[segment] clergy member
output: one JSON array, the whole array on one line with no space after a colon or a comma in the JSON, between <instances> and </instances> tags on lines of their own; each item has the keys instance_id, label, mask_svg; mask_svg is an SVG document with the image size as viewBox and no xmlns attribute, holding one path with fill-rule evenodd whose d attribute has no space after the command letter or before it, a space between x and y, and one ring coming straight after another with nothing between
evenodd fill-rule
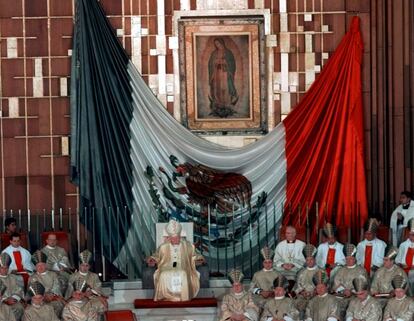
<instances>
[{"instance_id":1,"label":"clergy member","mask_svg":"<svg viewBox=\"0 0 414 321\"><path fill-rule=\"evenodd\" d=\"M6 253L0 253L0 282L6 286L5 291L2 295L2 302L7 305L10 306L15 316L18 321L20 320L24 312L24 308L22 303L24 298L24 293L23 286L18 284L17 277L13 274L9 274L9 266L11 262L10 256Z\"/></svg>"},{"instance_id":2,"label":"clergy member","mask_svg":"<svg viewBox=\"0 0 414 321\"><path fill-rule=\"evenodd\" d=\"M379 297L379 302L383 307L386 305L387 301L393 294L393 290L392 281L394 277L398 275L402 277L407 280L407 277L403 269L398 266L394 264L394 260L398 253L398 249L393 246L388 246L385 255L383 259L383 266L376 271L373 278L371 286L371 294L375 297Z\"/></svg>"},{"instance_id":3,"label":"clergy member","mask_svg":"<svg viewBox=\"0 0 414 321\"><path fill-rule=\"evenodd\" d=\"M34 282L28 286L28 294L31 298L31 304L26 307L23 317L23 321L61 321L56 315L53 307L50 305L44 302L45 289L41 283L37 282Z\"/></svg>"},{"instance_id":4,"label":"clergy member","mask_svg":"<svg viewBox=\"0 0 414 321\"><path fill-rule=\"evenodd\" d=\"M302 241L296 239L296 229L291 226L287 226L285 234L286 239L278 243L275 250L274 261L274 267L276 271L283 275L289 280L295 280L297 272L302 268L305 262L305 259L302 253L305 243Z\"/></svg>"},{"instance_id":5,"label":"clergy member","mask_svg":"<svg viewBox=\"0 0 414 321\"><path fill-rule=\"evenodd\" d=\"M231 290L229 294L224 295L221 307L221 315L219 321L257 321L259 316L259 308L254 304L251 293L244 290L242 282L244 277L243 273L236 269L234 269L229 272L228 277L232 285Z\"/></svg>"},{"instance_id":6,"label":"clergy member","mask_svg":"<svg viewBox=\"0 0 414 321\"><path fill-rule=\"evenodd\" d=\"M343 320L350 301L355 292L353 285L353 280L358 277L364 279L368 283L369 278L365 269L359 265L356 264L356 246L352 244L348 243L344 245L343 250L346 262L345 266L338 269L337 273L335 273L334 278L332 284L332 291L335 296L338 297L338 301L340 305L341 315Z\"/></svg>"},{"instance_id":7,"label":"clergy member","mask_svg":"<svg viewBox=\"0 0 414 321\"><path fill-rule=\"evenodd\" d=\"M275 279L279 276L279 273L273 270L273 251L267 246L261 249L261 253L263 258L263 269L259 271L254 274L251 282L250 289L253 295L253 301L259 308L263 308L265 303L269 300L273 299L274 294L273 287L273 283Z\"/></svg>"},{"instance_id":8,"label":"clergy member","mask_svg":"<svg viewBox=\"0 0 414 321\"><path fill-rule=\"evenodd\" d=\"M15 274L19 275L23 278L19 280L20 284L26 287L30 275L35 270L34 266L31 261L31 256L30 252L26 249L20 246L21 239L19 233L12 233L10 236L10 245L1 252L7 253L11 258L11 263L9 267L9 272Z\"/></svg>"},{"instance_id":9,"label":"clergy member","mask_svg":"<svg viewBox=\"0 0 414 321\"><path fill-rule=\"evenodd\" d=\"M303 255L305 258L305 267L298 272L296 282L293 288L293 292L296 293L296 297L295 304L300 313L301 320L305 312L306 307L309 301L315 294L315 286L313 280L314 275L320 270L315 261L316 249L312 244L306 244L303 250Z\"/></svg>"},{"instance_id":10,"label":"clergy member","mask_svg":"<svg viewBox=\"0 0 414 321\"><path fill-rule=\"evenodd\" d=\"M325 269L330 278L331 271L340 266L345 265L345 258L343 252L343 244L339 243L336 239L334 226L330 223L326 223L323 229L323 233L326 238L326 242L320 244L317 251L316 260L316 264L321 268Z\"/></svg>"},{"instance_id":11,"label":"clergy member","mask_svg":"<svg viewBox=\"0 0 414 321\"><path fill-rule=\"evenodd\" d=\"M148 263L156 262L157 268L154 274L155 295L154 300L157 301L163 300L172 301L188 301L195 297L198 293L200 286L199 274L196 268L196 261L200 261L202 257L196 254L194 246L186 240L181 238L181 234L182 226L178 221L170 220L166 227L166 232L168 236L167 241L160 245L155 254L149 258Z\"/></svg>"},{"instance_id":12,"label":"clergy member","mask_svg":"<svg viewBox=\"0 0 414 321\"><path fill-rule=\"evenodd\" d=\"M366 238L357 245L357 251L356 255L357 263L364 267L370 277L371 277L378 268L382 266L386 243L376 237L376 232L378 228L379 224L376 219L371 218L366 225L364 236Z\"/></svg>"},{"instance_id":13,"label":"clergy member","mask_svg":"<svg viewBox=\"0 0 414 321\"><path fill-rule=\"evenodd\" d=\"M385 308L383 316L383 321L391 321L395 320L402 321L409 321L413 320L414 314L414 302L412 298L407 297L406 292L408 284L406 278L396 275L392 281L392 285L394 289L395 297L391 298L388 302Z\"/></svg>"},{"instance_id":14,"label":"clergy member","mask_svg":"<svg viewBox=\"0 0 414 321\"><path fill-rule=\"evenodd\" d=\"M69 280L67 290L65 294L65 298L69 300L72 296L73 290L73 285L75 281L80 280L85 280L88 286L88 288L85 293L85 296L89 298L95 306L99 307L99 313L107 310L108 306L107 297L103 295L102 284L100 280L98 275L90 270L92 259L92 254L89 250L85 250L79 254L79 270L72 274Z\"/></svg>"},{"instance_id":15,"label":"clergy member","mask_svg":"<svg viewBox=\"0 0 414 321\"><path fill-rule=\"evenodd\" d=\"M265 304L264 309L261 315L260 321L277 321L281 320L288 321L295 321L299 320L299 312L296 308L294 302L290 297L286 297L286 290L288 286L288 280L281 274L274 282L274 299L270 300Z\"/></svg>"},{"instance_id":16,"label":"clergy member","mask_svg":"<svg viewBox=\"0 0 414 321\"><path fill-rule=\"evenodd\" d=\"M328 286L329 278L326 272L320 269L313 277L313 281L316 288L316 295L309 302L306 308L305 321L336 321L341 320L340 315L340 311L339 304L336 298L328 293Z\"/></svg>"},{"instance_id":17,"label":"clergy member","mask_svg":"<svg viewBox=\"0 0 414 321\"><path fill-rule=\"evenodd\" d=\"M391 216L390 225L392 232L392 241L394 246L398 246L401 241L402 233L408 222L412 218L414 218L414 201L412 200L412 196L411 192L407 191L403 191L400 195L400 204L393 212Z\"/></svg>"},{"instance_id":18,"label":"clergy member","mask_svg":"<svg viewBox=\"0 0 414 321\"><path fill-rule=\"evenodd\" d=\"M4 294L6 290L6 286L2 283L0 281L0 321L17 321L17 320L12 310L8 305L4 303Z\"/></svg>"},{"instance_id":19,"label":"clergy member","mask_svg":"<svg viewBox=\"0 0 414 321\"><path fill-rule=\"evenodd\" d=\"M47 257L44 253L38 250L33 254L32 259L33 263L35 264L36 272L30 276L29 285L38 282L43 286L45 290L44 297L45 302L50 304L55 310L56 315L60 317L65 304L65 300L63 299L57 274L55 272L47 270Z\"/></svg>"},{"instance_id":20,"label":"clergy member","mask_svg":"<svg viewBox=\"0 0 414 321\"><path fill-rule=\"evenodd\" d=\"M409 231L408 238L402 243L400 245L397 256L395 260L396 264L400 265L404 270L408 276L408 282L409 284L408 289L408 293L413 296L414 292L414 219L410 219L408 222L407 227Z\"/></svg>"},{"instance_id":21,"label":"clergy member","mask_svg":"<svg viewBox=\"0 0 414 321\"><path fill-rule=\"evenodd\" d=\"M46 245L40 250L47 255L48 260L47 262L48 270L57 272L62 293L65 293L67 288L69 278L71 273L71 265L69 261L68 255L65 250L57 245L58 243L56 234L50 233L46 240Z\"/></svg>"},{"instance_id":22,"label":"clergy member","mask_svg":"<svg viewBox=\"0 0 414 321\"><path fill-rule=\"evenodd\" d=\"M356 293L356 297L352 299L347 310L346 315L346 321L382 321L382 308L380 304L376 299L369 295L368 282L363 278L357 278L353 280L353 285Z\"/></svg>"},{"instance_id":23,"label":"clergy member","mask_svg":"<svg viewBox=\"0 0 414 321\"><path fill-rule=\"evenodd\" d=\"M85 280L79 279L72 284L73 291L71 300L66 304L63 310L62 315L62 321L100 321L100 314L95 305L87 298L85 294L88 288L88 286Z\"/></svg>"}]
</instances>

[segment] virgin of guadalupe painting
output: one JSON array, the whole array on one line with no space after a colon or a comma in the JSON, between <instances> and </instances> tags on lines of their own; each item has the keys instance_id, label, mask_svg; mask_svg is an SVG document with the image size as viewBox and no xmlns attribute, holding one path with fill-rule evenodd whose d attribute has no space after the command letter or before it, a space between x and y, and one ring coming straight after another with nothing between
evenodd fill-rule
<instances>
[{"instance_id":1,"label":"virgin of guadalupe painting","mask_svg":"<svg viewBox=\"0 0 414 321\"><path fill-rule=\"evenodd\" d=\"M213 132L228 133L265 132L267 128L267 103L266 84L260 80L265 78L264 50L264 38L263 20L258 18L244 18L239 20L229 19L214 19L184 20L179 23L180 40L180 105L183 125L196 132L209 134Z\"/></svg>"},{"instance_id":2,"label":"virgin of guadalupe painting","mask_svg":"<svg viewBox=\"0 0 414 321\"><path fill-rule=\"evenodd\" d=\"M196 73L196 120L221 119L251 119L251 109L250 93L251 89L250 78L249 36L245 33L225 36L208 35L196 36L195 40L196 50L196 61L195 65Z\"/></svg>"},{"instance_id":3,"label":"virgin of guadalupe painting","mask_svg":"<svg viewBox=\"0 0 414 321\"><path fill-rule=\"evenodd\" d=\"M208 62L209 80L210 91L209 95L210 107L210 115L225 118L233 115L237 113L235 107L236 104L239 98L237 90L235 86L236 62L232 51L227 48L223 38L215 38L214 41L215 50L211 54Z\"/></svg>"}]
</instances>

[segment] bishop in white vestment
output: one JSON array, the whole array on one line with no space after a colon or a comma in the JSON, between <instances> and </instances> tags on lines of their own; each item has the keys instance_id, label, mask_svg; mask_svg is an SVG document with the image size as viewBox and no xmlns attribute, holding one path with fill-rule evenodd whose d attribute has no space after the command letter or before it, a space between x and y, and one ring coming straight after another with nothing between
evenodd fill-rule
<instances>
[{"instance_id":1,"label":"bishop in white vestment","mask_svg":"<svg viewBox=\"0 0 414 321\"><path fill-rule=\"evenodd\" d=\"M316 260L316 264L321 268L326 270L329 277L336 272L338 267L345 265L345 257L343 253L343 245L336 240L334 228L332 224L328 223L323 227L323 232L327 240L327 241L319 245L317 251Z\"/></svg>"},{"instance_id":2,"label":"bishop in white vestment","mask_svg":"<svg viewBox=\"0 0 414 321\"><path fill-rule=\"evenodd\" d=\"M302 253L302 251L305 246L304 242L296 239L296 231L294 227L288 226L286 229L286 239L278 243L275 250L274 261L274 269L278 272L283 275L289 280L295 280L297 272L302 268L305 262L305 259Z\"/></svg>"},{"instance_id":3,"label":"bishop in white vestment","mask_svg":"<svg viewBox=\"0 0 414 321\"><path fill-rule=\"evenodd\" d=\"M154 274L155 295L154 300L157 301L163 300L172 301L188 301L195 297L198 293L200 286L199 273L196 269L196 261L200 261L202 257L196 254L194 246L189 241L181 239L181 235L182 226L178 221L171 220L166 227L166 231L169 237L168 241L161 244L154 255L149 259L155 261L157 265L157 269Z\"/></svg>"},{"instance_id":4,"label":"bishop in white vestment","mask_svg":"<svg viewBox=\"0 0 414 321\"><path fill-rule=\"evenodd\" d=\"M365 269L370 277L377 269L383 265L383 258L385 253L386 243L376 237L376 232L378 228L378 222L374 219L370 219L367 227L365 233L365 239L358 244L357 247L356 259L358 264L365 268Z\"/></svg>"}]
</instances>

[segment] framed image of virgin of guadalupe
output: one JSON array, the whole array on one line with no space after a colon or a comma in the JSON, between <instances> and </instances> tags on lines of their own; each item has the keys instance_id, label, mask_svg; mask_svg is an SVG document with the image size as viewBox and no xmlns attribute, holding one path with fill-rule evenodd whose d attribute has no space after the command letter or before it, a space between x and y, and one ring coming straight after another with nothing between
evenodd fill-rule
<instances>
[{"instance_id":1,"label":"framed image of virgin of guadalupe","mask_svg":"<svg viewBox=\"0 0 414 321\"><path fill-rule=\"evenodd\" d=\"M232 132L258 132L262 133L266 131L266 115L265 86L262 82L265 68L264 63L263 42L263 20L256 18L248 18L233 20L222 19L214 20L206 20L202 19L180 22L180 63L181 83L182 107L183 123L191 130L203 133Z\"/></svg>"}]
</instances>

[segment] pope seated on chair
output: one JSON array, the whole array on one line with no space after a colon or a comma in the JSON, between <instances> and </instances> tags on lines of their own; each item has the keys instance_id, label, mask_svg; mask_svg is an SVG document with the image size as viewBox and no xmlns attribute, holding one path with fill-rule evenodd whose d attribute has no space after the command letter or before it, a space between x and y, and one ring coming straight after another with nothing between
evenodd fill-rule
<instances>
[{"instance_id":1,"label":"pope seated on chair","mask_svg":"<svg viewBox=\"0 0 414 321\"><path fill-rule=\"evenodd\" d=\"M196 269L196 263L203 260L202 256L196 254L194 246L189 242L181 238L181 233L182 227L179 222L172 220L166 225L166 232L168 236L165 242L160 245L154 255L147 259L147 264L152 265L157 264L157 269L154 274L154 278L155 292L154 301L159 301L163 300L172 301L188 301L195 297L198 293L200 286L199 274Z\"/></svg>"}]
</instances>

